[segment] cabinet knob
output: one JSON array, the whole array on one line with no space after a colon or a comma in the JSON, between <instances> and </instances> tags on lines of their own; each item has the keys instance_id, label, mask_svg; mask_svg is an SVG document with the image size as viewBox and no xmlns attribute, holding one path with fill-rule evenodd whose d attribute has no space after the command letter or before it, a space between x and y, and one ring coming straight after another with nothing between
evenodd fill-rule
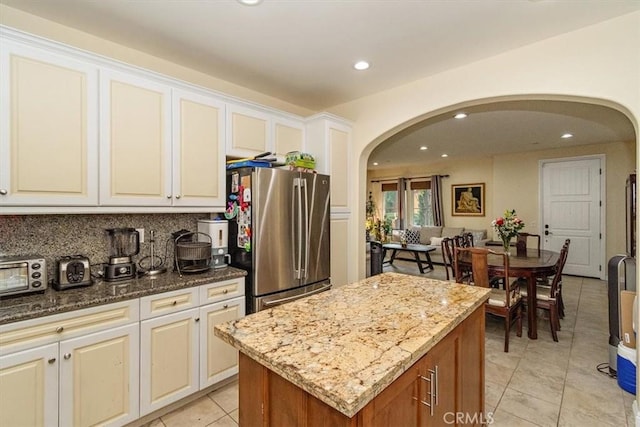
<instances>
[{"instance_id":1,"label":"cabinet knob","mask_svg":"<svg viewBox=\"0 0 640 427\"><path fill-rule=\"evenodd\" d=\"M50 358L49 360L48 358L48 363L50 364L54 364L56 362L56 358Z\"/></svg>"},{"instance_id":2,"label":"cabinet knob","mask_svg":"<svg viewBox=\"0 0 640 427\"><path fill-rule=\"evenodd\" d=\"M228 292L228 289L224 289L222 293L225 294L229 293Z\"/></svg>"},{"instance_id":3,"label":"cabinet knob","mask_svg":"<svg viewBox=\"0 0 640 427\"><path fill-rule=\"evenodd\" d=\"M167 199L171 199L172 197L172 195L170 194L166 196Z\"/></svg>"},{"instance_id":4,"label":"cabinet knob","mask_svg":"<svg viewBox=\"0 0 640 427\"><path fill-rule=\"evenodd\" d=\"M224 304L223 308L225 309L228 308L228 304Z\"/></svg>"},{"instance_id":5,"label":"cabinet knob","mask_svg":"<svg viewBox=\"0 0 640 427\"><path fill-rule=\"evenodd\" d=\"M8 191L5 189L0 189L0 195L4 195L8 194Z\"/></svg>"},{"instance_id":6,"label":"cabinet knob","mask_svg":"<svg viewBox=\"0 0 640 427\"><path fill-rule=\"evenodd\" d=\"M177 301L175 299L172 303L173 306L176 306L177 305Z\"/></svg>"},{"instance_id":7,"label":"cabinet knob","mask_svg":"<svg viewBox=\"0 0 640 427\"><path fill-rule=\"evenodd\" d=\"M67 354L63 354L65 355L63 356L65 360L67 360L71 358L71 353L65 353Z\"/></svg>"},{"instance_id":8,"label":"cabinet knob","mask_svg":"<svg viewBox=\"0 0 640 427\"><path fill-rule=\"evenodd\" d=\"M64 329L64 327L60 326L56 328L56 333L62 333Z\"/></svg>"},{"instance_id":9,"label":"cabinet knob","mask_svg":"<svg viewBox=\"0 0 640 427\"><path fill-rule=\"evenodd\" d=\"M181 196L179 195L174 196L177 198L175 199L180 199Z\"/></svg>"},{"instance_id":10,"label":"cabinet knob","mask_svg":"<svg viewBox=\"0 0 640 427\"><path fill-rule=\"evenodd\" d=\"M195 320L194 318L195 322L199 322L200 320L200 318L195 318Z\"/></svg>"}]
</instances>

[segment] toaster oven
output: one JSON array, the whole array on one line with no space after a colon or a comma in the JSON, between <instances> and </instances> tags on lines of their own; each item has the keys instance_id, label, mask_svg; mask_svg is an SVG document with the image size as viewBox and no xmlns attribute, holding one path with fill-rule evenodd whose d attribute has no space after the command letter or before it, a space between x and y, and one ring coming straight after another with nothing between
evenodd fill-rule
<instances>
[{"instance_id":1,"label":"toaster oven","mask_svg":"<svg viewBox=\"0 0 640 427\"><path fill-rule=\"evenodd\" d=\"M47 287L47 272L45 259L38 255L29 255L25 256L6 256L0 257L0 297L40 291L44 291Z\"/></svg>"}]
</instances>

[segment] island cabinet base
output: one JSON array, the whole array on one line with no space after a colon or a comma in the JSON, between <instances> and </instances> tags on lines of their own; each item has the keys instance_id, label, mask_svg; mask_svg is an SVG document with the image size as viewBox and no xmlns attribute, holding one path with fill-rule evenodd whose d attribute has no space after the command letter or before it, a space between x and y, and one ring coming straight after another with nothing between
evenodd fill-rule
<instances>
[{"instance_id":1,"label":"island cabinet base","mask_svg":"<svg viewBox=\"0 0 640 427\"><path fill-rule=\"evenodd\" d=\"M420 359L351 418L323 402L247 356L241 353L239 364L239 383L240 427L267 426L349 426L353 427L386 426L429 426L476 425L487 424L484 412L484 358L485 334L484 307L481 306Z\"/></svg>"}]
</instances>

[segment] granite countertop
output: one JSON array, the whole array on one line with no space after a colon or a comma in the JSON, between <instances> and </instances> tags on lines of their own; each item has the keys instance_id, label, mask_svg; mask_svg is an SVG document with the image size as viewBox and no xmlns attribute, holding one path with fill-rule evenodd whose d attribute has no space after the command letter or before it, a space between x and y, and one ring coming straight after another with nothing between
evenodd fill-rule
<instances>
[{"instance_id":1,"label":"granite countertop","mask_svg":"<svg viewBox=\"0 0 640 427\"><path fill-rule=\"evenodd\" d=\"M206 272L198 274L184 274L182 278L175 272L169 272L153 276L144 276L140 278L118 282L107 282L100 280L95 281L91 286L75 288L59 291L50 287L43 292L29 294L22 296L5 297L0 300L0 325L13 322L117 302L209 283L245 276L246 271L232 267L227 267L220 269L212 269Z\"/></svg>"},{"instance_id":2,"label":"granite countertop","mask_svg":"<svg viewBox=\"0 0 640 427\"><path fill-rule=\"evenodd\" d=\"M251 358L349 417L354 415L426 353L484 302L490 293L489 289L394 273L386 273L297 301L253 314L241 319L215 326L215 334Z\"/></svg>"}]
</instances>

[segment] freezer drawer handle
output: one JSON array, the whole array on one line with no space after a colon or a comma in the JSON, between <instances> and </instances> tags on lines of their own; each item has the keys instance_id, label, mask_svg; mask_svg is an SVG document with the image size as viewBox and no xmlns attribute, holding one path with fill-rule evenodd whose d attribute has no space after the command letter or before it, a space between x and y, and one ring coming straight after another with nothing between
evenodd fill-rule
<instances>
[{"instance_id":1,"label":"freezer drawer handle","mask_svg":"<svg viewBox=\"0 0 640 427\"><path fill-rule=\"evenodd\" d=\"M266 301L262 304L266 307L277 305L292 301L306 297L315 294L328 290L332 286L329 284L322 287L304 294L284 298L270 301Z\"/></svg>"}]
</instances>

